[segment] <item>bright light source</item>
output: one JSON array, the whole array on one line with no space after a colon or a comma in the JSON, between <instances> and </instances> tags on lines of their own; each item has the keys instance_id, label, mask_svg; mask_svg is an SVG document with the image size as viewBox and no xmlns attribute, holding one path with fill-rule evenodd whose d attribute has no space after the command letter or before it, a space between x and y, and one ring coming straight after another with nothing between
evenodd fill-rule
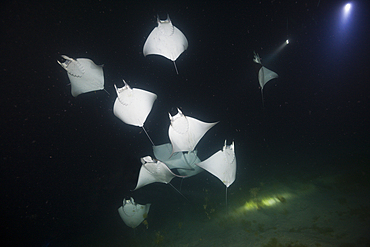
<instances>
[{"instance_id":1,"label":"bright light source","mask_svg":"<svg viewBox=\"0 0 370 247\"><path fill-rule=\"evenodd\" d=\"M351 4L349 3L347 3L344 8L344 12L347 13L349 12L351 8Z\"/></svg>"},{"instance_id":2,"label":"bright light source","mask_svg":"<svg viewBox=\"0 0 370 247\"><path fill-rule=\"evenodd\" d=\"M350 13L350 11L352 7L351 3L347 3L343 8L343 18L346 19L347 19Z\"/></svg>"},{"instance_id":3,"label":"bright light source","mask_svg":"<svg viewBox=\"0 0 370 247\"><path fill-rule=\"evenodd\" d=\"M281 44L279 47L268 56L267 55L264 59L264 62L265 64L270 62L274 60L280 51L289 44L289 40L288 39L286 40L282 43Z\"/></svg>"},{"instance_id":4,"label":"bright light source","mask_svg":"<svg viewBox=\"0 0 370 247\"><path fill-rule=\"evenodd\" d=\"M344 25L348 22L350 16L352 11L352 4L350 3L348 3L343 7L342 12L342 25ZM341 26L343 27L345 26Z\"/></svg>"}]
</instances>

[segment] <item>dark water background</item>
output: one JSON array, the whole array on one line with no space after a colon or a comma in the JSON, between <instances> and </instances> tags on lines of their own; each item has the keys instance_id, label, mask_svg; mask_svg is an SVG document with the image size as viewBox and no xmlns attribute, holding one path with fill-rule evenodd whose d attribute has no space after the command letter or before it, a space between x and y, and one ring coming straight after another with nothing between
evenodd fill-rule
<instances>
[{"instance_id":1,"label":"dark water background","mask_svg":"<svg viewBox=\"0 0 370 247\"><path fill-rule=\"evenodd\" d=\"M132 233L121 221L116 211L124 197L134 196L136 201L143 203L152 202L152 211L163 199L175 204L182 199L169 187L158 185L133 192L140 167L140 158L152 154L151 145L140 128L126 125L114 116L112 110L115 94L113 84L121 85L124 78L130 86L154 92L159 96L145 125L156 145L168 142L168 112L175 114L178 106L184 114L208 122L221 121L208 132L198 145L199 158L204 160L222 147L224 140L235 141L238 166L236 186L253 186L259 178L274 177L293 171L303 173L344 173L355 170L368 175L369 169L369 41L369 7L365 0L353 2L353 10L347 24L341 23L343 1L310 1L283 3L275 1L232 2L222 1L175 2L59 1L10 1L1 8L1 145L1 230L6 233L8 246L38 246L55 244L96 231L102 234L115 228L119 236ZM180 75L176 75L171 61L159 56L144 57L141 51L146 38L156 24L157 13L162 20L169 14L174 25L185 34L189 42L189 48L176 60ZM105 86L110 95L102 91L71 97L67 74L55 61L63 54L76 58L84 57L92 59L96 64L104 64ZM253 50L260 54L266 67L278 73L279 77L264 86L265 106L263 110L257 77L253 62ZM192 186L200 187L210 179L205 173L190 179ZM292 41L274 57L269 56L288 38Z\"/></svg>"}]
</instances>

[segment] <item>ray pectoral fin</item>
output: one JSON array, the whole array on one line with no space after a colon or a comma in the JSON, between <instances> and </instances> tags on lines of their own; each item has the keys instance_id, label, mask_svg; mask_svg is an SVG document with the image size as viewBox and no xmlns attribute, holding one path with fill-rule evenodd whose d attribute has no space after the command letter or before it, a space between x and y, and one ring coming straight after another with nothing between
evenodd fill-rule
<instances>
[{"instance_id":1,"label":"ray pectoral fin","mask_svg":"<svg viewBox=\"0 0 370 247\"><path fill-rule=\"evenodd\" d=\"M92 60L84 58L74 59L67 57L69 56L61 55L66 61L62 63L58 61L58 64L66 70L68 74L69 79L71 83L71 93L75 98L80 94L104 89L104 76L102 67L95 64Z\"/></svg>"},{"instance_id":2,"label":"ray pectoral fin","mask_svg":"<svg viewBox=\"0 0 370 247\"><path fill-rule=\"evenodd\" d=\"M151 204L142 205L135 203L133 197L132 199L132 196L130 200L123 200L123 204L122 206L118 208L118 212L121 218L127 226L132 227L130 228L135 228L142 223L147 216L150 208Z\"/></svg>"},{"instance_id":3,"label":"ray pectoral fin","mask_svg":"<svg viewBox=\"0 0 370 247\"><path fill-rule=\"evenodd\" d=\"M274 72L261 65L261 59L258 54L254 52L254 57L253 61L258 64L258 68L257 66L258 72L258 80L260 85L261 91L262 105L264 109L264 104L263 89L266 83L273 79L278 77L278 75Z\"/></svg>"},{"instance_id":4,"label":"ray pectoral fin","mask_svg":"<svg viewBox=\"0 0 370 247\"><path fill-rule=\"evenodd\" d=\"M169 115L171 123L168 131L170 140L173 148L172 153L179 152L189 151L193 151L197 144L207 131L217 123L206 123L191 117L186 117L178 108L178 113L174 116Z\"/></svg>"},{"instance_id":5,"label":"ray pectoral fin","mask_svg":"<svg viewBox=\"0 0 370 247\"><path fill-rule=\"evenodd\" d=\"M170 143L168 143L161 145L157 146L153 146L153 152L155 157L159 160L164 163L171 169L184 169L191 170L192 168L187 161L187 157L188 155L182 152L172 153L172 147ZM195 157L191 157L190 160L196 159Z\"/></svg>"},{"instance_id":6,"label":"ray pectoral fin","mask_svg":"<svg viewBox=\"0 0 370 247\"><path fill-rule=\"evenodd\" d=\"M157 182L168 184L172 187L184 197L170 182L174 177L178 177L183 178L186 176L182 176L174 174L167 165L160 161L154 159L149 156L148 156L141 158L142 166L140 170L138 181L136 188L133 190L135 190L149 184Z\"/></svg>"},{"instance_id":7,"label":"ray pectoral fin","mask_svg":"<svg viewBox=\"0 0 370 247\"><path fill-rule=\"evenodd\" d=\"M131 125L142 127L145 133L153 145L155 145L144 127L145 122L152 109L154 103L157 98L156 94L140 89L132 88L124 81L125 87L119 88L115 85L115 89L117 93L117 97L114 104L113 108L113 112L115 116L125 123Z\"/></svg>"},{"instance_id":8,"label":"ray pectoral fin","mask_svg":"<svg viewBox=\"0 0 370 247\"><path fill-rule=\"evenodd\" d=\"M143 52L144 56L151 55L159 55L165 57L170 60L174 62L175 70L178 75L177 67L175 63L176 59L186 50L188 46L188 42L184 34L172 24L169 15L166 20L157 20L158 24L149 35L145 43L143 48Z\"/></svg>"},{"instance_id":9,"label":"ray pectoral fin","mask_svg":"<svg viewBox=\"0 0 370 247\"><path fill-rule=\"evenodd\" d=\"M234 147L234 141L230 146L226 146L226 140L223 149L217 152L206 160L197 164L195 164L217 177L221 181L228 187L235 181L236 171L236 161Z\"/></svg>"},{"instance_id":10,"label":"ray pectoral fin","mask_svg":"<svg viewBox=\"0 0 370 247\"><path fill-rule=\"evenodd\" d=\"M139 175L138 182L136 188L133 190L135 190L149 184L157 182L168 184L174 177L182 177L173 173L163 162L156 160L152 159L149 155L145 157L141 158L142 166L140 170Z\"/></svg>"}]
</instances>

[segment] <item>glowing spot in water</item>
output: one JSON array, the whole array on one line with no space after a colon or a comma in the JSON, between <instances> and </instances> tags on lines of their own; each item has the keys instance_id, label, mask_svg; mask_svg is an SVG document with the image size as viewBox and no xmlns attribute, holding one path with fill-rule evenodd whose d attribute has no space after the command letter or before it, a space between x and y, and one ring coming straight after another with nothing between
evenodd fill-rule
<instances>
[{"instance_id":1,"label":"glowing spot in water","mask_svg":"<svg viewBox=\"0 0 370 247\"><path fill-rule=\"evenodd\" d=\"M349 3L347 3L344 8L344 12L347 13L349 12L351 8L351 4Z\"/></svg>"}]
</instances>

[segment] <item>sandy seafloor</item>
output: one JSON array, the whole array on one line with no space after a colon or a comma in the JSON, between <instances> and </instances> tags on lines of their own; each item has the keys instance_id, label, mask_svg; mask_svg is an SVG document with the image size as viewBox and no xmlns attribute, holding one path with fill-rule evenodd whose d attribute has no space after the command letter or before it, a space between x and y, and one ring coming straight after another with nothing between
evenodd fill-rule
<instances>
[{"instance_id":1,"label":"sandy seafloor","mask_svg":"<svg viewBox=\"0 0 370 247\"><path fill-rule=\"evenodd\" d=\"M101 224L101 228L89 234L60 243L60 246L344 246L370 246L369 226L370 218L369 175L359 170L336 174L315 174L309 173L280 175L273 178L269 177L262 179L252 187L248 185L244 187L237 183L229 187L228 196L228 207L225 206L225 191L223 185L216 180L203 173L197 176L205 176L209 182L203 188L199 185L192 187L191 178L184 180L182 191L189 201L183 198L164 185L156 187L157 191L164 190L166 196L152 204L147 220L147 227L142 224L134 230L126 226L118 216L115 220L109 219Z\"/></svg>"}]
</instances>

